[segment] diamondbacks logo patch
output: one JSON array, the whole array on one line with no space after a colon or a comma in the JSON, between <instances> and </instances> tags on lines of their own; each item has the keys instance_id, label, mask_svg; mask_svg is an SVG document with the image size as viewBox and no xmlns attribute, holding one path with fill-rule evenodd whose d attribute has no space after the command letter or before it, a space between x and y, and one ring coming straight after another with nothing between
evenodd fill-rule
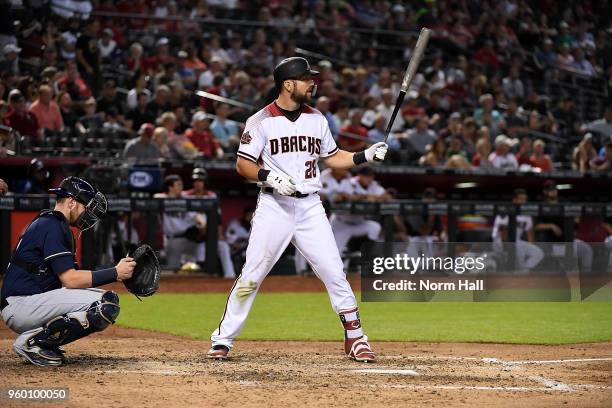
<instances>
[{"instance_id":1,"label":"diamondbacks logo patch","mask_svg":"<svg viewBox=\"0 0 612 408\"><path fill-rule=\"evenodd\" d=\"M252 138L248 131L247 131L242 134L240 141L241 144L248 144L251 142Z\"/></svg>"}]
</instances>

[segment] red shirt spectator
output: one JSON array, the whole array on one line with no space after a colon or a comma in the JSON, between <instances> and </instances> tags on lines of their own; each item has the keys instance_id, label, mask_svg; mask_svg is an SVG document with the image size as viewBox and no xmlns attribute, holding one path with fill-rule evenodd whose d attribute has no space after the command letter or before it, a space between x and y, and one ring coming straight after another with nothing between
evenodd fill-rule
<instances>
[{"instance_id":1,"label":"red shirt spectator","mask_svg":"<svg viewBox=\"0 0 612 408\"><path fill-rule=\"evenodd\" d=\"M544 172L548 172L554 169L550 155L544 154L545 142L539 139L533 143L533 154L530 156L529 163L531 166L539 168Z\"/></svg>"},{"instance_id":2,"label":"red shirt spectator","mask_svg":"<svg viewBox=\"0 0 612 408\"><path fill-rule=\"evenodd\" d=\"M340 134L338 138L338 143L342 149L353 152L362 150L367 147L366 141L368 140L368 130L361 123L363 113L361 109L353 109L349 115L350 123L347 125L341 128Z\"/></svg>"},{"instance_id":3,"label":"red shirt spectator","mask_svg":"<svg viewBox=\"0 0 612 408\"><path fill-rule=\"evenodd\" d=\"M10 108L5 120L6 125L16 129L21 135L36 138L40 138L40 130L38 122L35 115L30 112L26 109L25 99L19 90L12 90L9 95L9 100Z\"/></svg>"},{"instance_id":4,"label":"red shirt spectator","mask_svg":"<svg viewBox=\"0 0 612 408\"><path fill-rule=\"evenodd\" d=\"M494 68L498 68L501 66L501 62L493 46L493 42L489 40L486 42L485 46L477 51L474 56L474 59L484 65Z\"/></svg>"},{"instance_id":5,"label":"red shirt spectator","mask_svg":"<svg viewBox=\"0 0 612 408\"><path fill-rule=\"evenodd\" d=\"M188 129L185 134L187 138L191 141L206 158L213 158L218 157L224 153L221 150L219 141L214 137L209 129L210 122L205 113L201 111L194 113L192 121L192 128Z\"/></svg>"},{"instance_id":6,"label":"red shirt spectator","mask_svg":"<svg viewBox=\"0 0 612 408\"><path fill-rule=\"evenodd\" d=\"M79 95L81 99L87 99L93 95L85 80L81 77L76 64L74 61L68 61L66 69L66 73L57 83L58 89L64 89L69 82L73 82L79 90ZM74 97L76 95L70 95Z\"/></svg>"},{"instance_id":7,"label":"red shirt spectator","mask_svg":"<svg viewBox=\"0 0 612 408\"><path fill-rule=\"evenodd\" d=\"M39 89L39 97L30 107L30 112L36 116L39 124L42 128L57 132L63 130L64 126L63 119L58 104L52 100L52 88L48 85L41 85Z\"/></svg>"}]
</instances>

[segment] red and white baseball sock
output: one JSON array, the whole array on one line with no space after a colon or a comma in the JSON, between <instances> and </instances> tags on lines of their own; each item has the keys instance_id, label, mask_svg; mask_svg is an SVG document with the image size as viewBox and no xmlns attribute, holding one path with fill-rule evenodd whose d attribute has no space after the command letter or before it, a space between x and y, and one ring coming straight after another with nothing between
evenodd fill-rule
<instances>
[{"instance_id":1,"label":"red and white baseball sock","mask_svg":"<svg viewBox=\"0 0 612 408\"><path fill-rule=\"evenodd\" d=\"M363 332L360 321L358 308L354 308L346 311L341 311L339 315L345 331L345 353L351 358L360 362L371 362L375 361L375 355L370 346L367 340L367 336Z\"/></svg>"}]
</instances>

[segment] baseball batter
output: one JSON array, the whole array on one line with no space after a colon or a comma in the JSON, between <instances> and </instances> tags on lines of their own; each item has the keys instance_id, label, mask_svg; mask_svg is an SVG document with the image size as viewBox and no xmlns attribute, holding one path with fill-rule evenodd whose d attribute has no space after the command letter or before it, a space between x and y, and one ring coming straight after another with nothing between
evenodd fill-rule
<instances>
[{"instance_id":1,"label":"baseball batter","mask_svg":"<svg viewBox=\"0 0 612 408\"><path fill-rule=\"evenodd\" d=\"M322 188L319 176L318 159L323 158L327 166L334 168L348 168L367 162L384 160L388 146L381 141L361 152L351 153L339 149L332 136L325 118L320 112L307 105L316 89L312 77L319 73L311 69L307 60L298 56L282 60L274 70L274 78L279 95L277 99L248 119L238 148L237 172L249 180L261 182L262 187L252 222L252 228L246 253L246 260L241 273L231 290L221 321L211 336L212 346L206 357L217 359L226 359L236 337L241 331L260 285L289 243L293 243L311 265L316 274L325 284L334 310L339 314L345 333L345 352L353 360L365 362L375 361L375 356L361 327L356 300L343 271L343 264L339 255L332 230L317 192Z\"/></svg>"}]
</instances>

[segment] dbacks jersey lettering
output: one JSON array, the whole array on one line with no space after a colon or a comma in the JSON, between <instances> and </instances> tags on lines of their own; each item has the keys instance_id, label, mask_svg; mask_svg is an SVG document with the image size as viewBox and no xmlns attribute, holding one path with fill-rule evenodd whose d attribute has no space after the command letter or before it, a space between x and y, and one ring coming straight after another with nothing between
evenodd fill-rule
<instances>
[{"instance_id":1,"label":"dbacks jersey lettering","mask_svg":"<svg viewBox=\"0 0 612 408\"><path fill-rule=\"evenodd\" d=\"M298 118L294 121L289 120L273 102L249 118L246 123L237 154L241 158L262 164L262 168L290 177L295 184L298 192L305 194L313 193L320 190L322 186L320 180L317 163L320 157L328 157L334 154L339 150L329 130L327 120L319 111L306 105L302 105L302 111Z\"/></svg>"}]
</instances>

